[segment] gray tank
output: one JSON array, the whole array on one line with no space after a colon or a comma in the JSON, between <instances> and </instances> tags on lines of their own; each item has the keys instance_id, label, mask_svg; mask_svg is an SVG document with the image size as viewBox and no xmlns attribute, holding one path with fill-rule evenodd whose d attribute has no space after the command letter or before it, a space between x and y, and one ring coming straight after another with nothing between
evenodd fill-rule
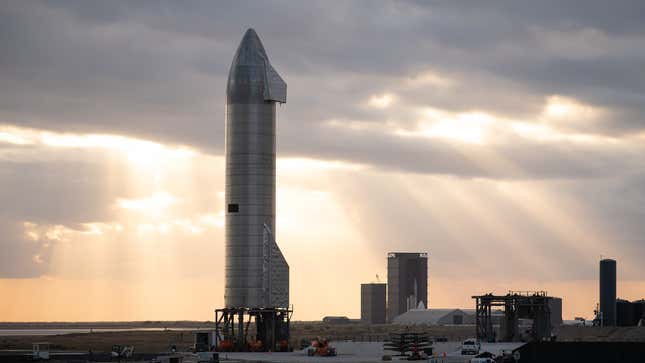
<instances>
[{"instance_id":1,"label":"gray tank","mask_svg":"<svg viewBox=\"0 0 645 363\"><path fill-rule=\"evenodd\" d=\"M616 261L612 259L602 259L600 262L599 284L600 302L599 308L602 315L603 326L612 326L616 325Z\"/></svg>"},{"instance_id":2,"label":"gray tank","mask_svg":"<svg viewBox=\"0 0 645 363\"><path fill-rule=\"evenodd\" d=\"M226 132L226 175L225 198L226 217L225 238L225 304L227 308L251 307L287 308L289 304L289 267L275 240L276 150L276 103L286 103L286 84L271 65L260 39L252 28L245 33L234 57L229 73L227 87Z\"/></svg>"}]
</instances>

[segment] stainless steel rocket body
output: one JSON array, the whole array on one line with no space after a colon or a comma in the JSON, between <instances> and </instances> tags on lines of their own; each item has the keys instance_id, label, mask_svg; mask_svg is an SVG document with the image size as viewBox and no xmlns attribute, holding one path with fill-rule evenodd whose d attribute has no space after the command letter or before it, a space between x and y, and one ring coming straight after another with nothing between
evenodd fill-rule
<instances>
[{"instance_id":1,"label":"stainless steel rocket body","mask_svg":"<svg viewBox=\"0 0 645 363\"><path fill-rule=\"evenodd\" d=\"M225 197L226 224L225 229L226 250L225 265L225 307L288 307L288 266L275 242L276 148L276 102L286 102L286 85L271 66L265 51L256 33L250 28L246 33L237 51L230 69L227 88L226 127L226 174Z\"/></svg>"}]
</instances>

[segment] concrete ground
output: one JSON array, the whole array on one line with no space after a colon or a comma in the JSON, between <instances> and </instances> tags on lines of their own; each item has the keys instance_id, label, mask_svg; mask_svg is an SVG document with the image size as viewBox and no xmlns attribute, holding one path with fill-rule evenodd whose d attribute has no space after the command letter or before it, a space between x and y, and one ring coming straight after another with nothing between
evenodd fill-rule
<instances>
[{"instance_id":1,"label":"concrete ground","mask_svg":"<svg viewBox=\"0 0 645 363\"><path fill-rule=\"evenodd\" d=\"M301 363L330 362L328 363L345 362L359 363L378 362L382 362L382 357L386 354L390 355L394 353L384 351L382 342L332 342L332 346L336 348L338 356L334 357L310 357L306 355L305 351L296 351L289 353L222 353L219 358L224 361L251 362L278 362ZM461 342L452 342L438 343L433 344L436 357L430 360L431 362L444 363L458 363L468 362L472 356L462 356L460 350L461 346ZM481 352L488 351L496 355L501 354L502 350L512 350L522 345L522 343L482 343ZM392 358L397 361L397 356Z\"/></svg>"},{"instance_id":2,"label":"concrete ground","mask_svg":"<svg viewBox=\"0 0 645 363\"><path fill-rule=\"evenodd\" d=\"M309 357L304 350L297 351L286 353L220 353L220 360L227 360L245 362L296 362L300 363L319 362L352 362L356 363L369 362L378 362L382 361L383 351L383 343L373 342L332 342L332 346L336 348L337 352L337 356L333 357Z\"/></svg>"}]
</instances>

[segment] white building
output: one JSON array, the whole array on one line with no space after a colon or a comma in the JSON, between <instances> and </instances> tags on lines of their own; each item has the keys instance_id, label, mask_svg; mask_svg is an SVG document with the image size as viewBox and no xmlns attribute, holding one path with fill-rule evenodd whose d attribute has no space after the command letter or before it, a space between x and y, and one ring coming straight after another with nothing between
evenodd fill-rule
<instances>
[{"instance_id":1,"label":"white building","mask_svg":"<svg viewBox=\"0 0 645 363\"><path fill-rule=\"evenodd\" d=\"M395 317L392 322L393 324L404 325L475 325L475 309L412 309L404 313Z\"/></svg>"}]
</instances>

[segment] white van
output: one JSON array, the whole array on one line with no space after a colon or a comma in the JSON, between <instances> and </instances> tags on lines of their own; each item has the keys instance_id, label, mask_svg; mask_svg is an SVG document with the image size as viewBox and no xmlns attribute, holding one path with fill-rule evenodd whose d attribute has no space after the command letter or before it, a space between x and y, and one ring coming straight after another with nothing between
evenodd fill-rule
<instances>
[{"instance_id":1,"label":"white van","mask_svg":"<svg viewBox=\"0 0 645 363\"><path fill-rule=\"evenodd\" d=\"M461 354L464 355L474 355L479 354L480 348L480 344L476 339L472 338L466 340L462 343Z\"/></svg>"}]
</instances>

